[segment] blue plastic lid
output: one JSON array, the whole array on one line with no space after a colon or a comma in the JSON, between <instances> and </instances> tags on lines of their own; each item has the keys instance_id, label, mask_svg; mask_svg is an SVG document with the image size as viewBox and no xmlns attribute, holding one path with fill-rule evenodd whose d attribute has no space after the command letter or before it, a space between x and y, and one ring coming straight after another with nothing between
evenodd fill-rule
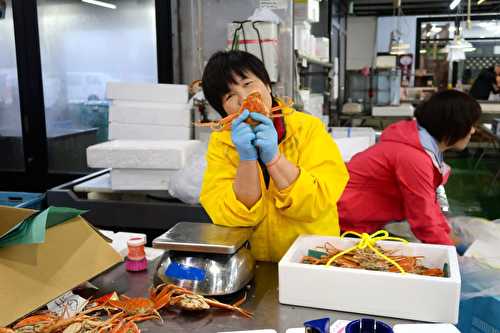
<instances>
[{"instance_id":1,"label":"blue plastic lid","mask_svg":"<svg viewBox=\"0 0 500 333\"><path fill-rule=\"evenodd\" d=\"M328 317L324 317L326 318L322 318L314 320L304 322L305 331L308 333L329 333L330 331L330 318Z\"/></svg>"}]
</instances>

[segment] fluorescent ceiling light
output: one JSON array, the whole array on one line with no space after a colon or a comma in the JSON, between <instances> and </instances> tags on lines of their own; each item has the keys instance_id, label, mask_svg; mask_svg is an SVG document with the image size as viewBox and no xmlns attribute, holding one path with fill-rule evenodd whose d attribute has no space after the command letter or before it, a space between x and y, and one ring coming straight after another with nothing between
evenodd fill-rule
<instances>
[{"instance_id":1,"label":"fluorescent ceiling light","mask_svg":"<svg viewBox=\"0 0 500 333\"><path fill-rule=\"evenodd\" d=\"M449 6L452 11L454 9L460 4L461 0L453 0L450 4L450 6Z\"/></svg>"},{"instance_id":2,"label":"fluorescent ceiling light","mask_svg":"<svg viewBox=\"0 0 500 333\"><path fill-rule=\"evenodd\" d=\"M477 2L477 6L478 5L482 4L485 0L480 0Z\"/></svg>"},{"instance_id":3,"label":"fluorescent ceiling light","mask_svg":"<svg viewBox=\"0 0 500 333\"><path fill-rule=\"evenodd\" d=\"M116 5L108 3L103 1L93 0L82 0L82 2L92 4L103 7L112 9L116 9L117 8Z\"/></svg>"}]
</instances>

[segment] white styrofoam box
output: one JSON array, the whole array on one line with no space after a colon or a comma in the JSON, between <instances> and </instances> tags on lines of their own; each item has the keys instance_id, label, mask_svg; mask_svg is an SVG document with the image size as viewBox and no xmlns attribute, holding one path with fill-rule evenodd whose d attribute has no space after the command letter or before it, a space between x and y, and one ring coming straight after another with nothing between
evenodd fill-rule
<instances>
[{"instance_id":1,"label":"white styrofoam box","mask_svg":"<svg viewBox=\"0 0 500 333\"><path fill-rule=\"evenodd\" d=\"M370 145L376 144L376 132L373 128L369 127L329 127L329 131L331 135L334 139L342 138L359 137L368 137Z\"/></svg>"},{"instance_id":2,"label":"white styrofoam box","mask_svg":"<svg viewBox=\"0 0 500 333\"><path fill-rule=\"evenodd\" d=\"M358 243L360 239L350 238L340 239L339 237L311 235L300 235L278 263L279 279L279 303L350 312L431 322L456 323L458 319L461 281L456 250L453 246L380 241L376 244L387 250L398 250L397 253L402 255L421 256L425 266L442 268L444 264L448 264L450 277L436 277L336 267L327 267L323 265L314 265L299 263L308 250L323 245L328 242L341 249L346 249ZM307 281L307 288L303 288L304 281Z\"/></svg>"},{"instance_id":3,"label":"white styrofoam box","mask_svg":"<svg viewBox=\"0 0 500 333\"><path fill-rule=\"evenodd\" d=\"M239 50L246 51L254 55L263 61L270 78L271 82L277 82L278 78L279 70L278 43L279 39L278 25L276 23L268 22L251 22L249 21L242 24L244 32L240 31L238 36ZM229 48L232 46L235 30L239 28L241 23L228 23L227 30L227 45ZM254 25L258 31L258 32L254 29ZM263 54L264 59L261 58Z\"/></svg>"},{"instance_id":4,"label":"white styrofoam box","mask_svg":"<svg viewBox=\"0 0 500 333\"><path fill-rule=\"evenodd\" d=\"M112 140L189 140L191 137L191 127L181 126L171 126L144 124L127 124L123 123L113 122L109 124L109 139Z\"/></svg>"},{"instance_id":5,"label":"white styrofoam box","mask_svg":"<svg viewBox=\"0 0 500 333\"><path fill-rule=\"evenodd\" d=\"M294 19L296 22L301 21L307 21L312 23L319 22L320 13L319 4L319 0L294 0L294 4L293 11Z\"/></svg>"},{"instance_id":6,"label":"white styrofoam box","mask_svg":"<svg viewBox=\"0 0 500 333\"><path fill-rule=\"evenodd\" d=\"M311 93L309 89L302 89L298 91L304 105L308 104L310 100L310 97Z\"/></svg>"},{"instance_id":7,"label":"white styrofoam box","mask_svg":"<svg viewBox=\"0 0 500 333\"><path fill-rule=\"evenodd\" d=\"M299 50L300 54L305 54L307 49L308 37L311 33L311 25L309 22L305 21L303 22L295 23L294 26L294 49Z\"/></svg>"},{"instance_id":8,"label":"white styrofoam box","mask_svg":"<svg viewBox=\"0 0 500 333\"><path fill-rule=\"evenodd\" d=\"M310 34L308 40L308 48L306 51L306 55L312 58L315 58L316 44L316 38L314 35Z\"/></svg>"},{"instance_id":9,"label":"white styrofoam box","mask_svg":"<svg viewBox=\"0 0 500 333\"><path fill-rule=\"evenodd\" d=\"M112 124L114 122L132 124L151 124L189 127L191 124L191 114L189 104L164 104L157 107L136 107L111 104L109 111L109 120Z\"/></svg>"},{"instance_id":10,"label":"white styrofoam box","mask_svg":"<svg viewBox=\"0 0 500 333\"><path fill-rule=\"evenodd\" d=\"M156 169L180 169L184 167L187 160L194 150L198 149L202 143L197 140L175 140L151 141L115 140L91 146L87 148L87 163L89 167L94 168Z\"/></svg>"},{"instance_id":11,"label":"white styrofoam box","mask_svg":"<svg viewBox=\"0 0 500 333\"><path fill-rule=\"evenodd\" d=\"M376 56L375 63L375 67L378 68L396 68L396 62L397 57L394 55L378 55L380 56Z\"/></svg>"},{"instance_id":12,"label":"white styrofoam box","mask_svg":"<svg viewBox=\"0 0 500 333\"><path fill-rule=\"evenodd\" d=\"M461 333L454 325L448 324L398 324L393 327L394 333L423 333L421 332L430 333Z\"/></svg>"},{"instance_id":13,"label":"white styrofoam box","mask_svg":"<svg viewBox=\"0 0 500 333\"><path fill-rule=\"evenodd\" d=\"M318 58L322 61L329 61L329 50L330 46L329 43L329 39L324 37L316 37L315 40L315 54L316 58Z\"/></svg>"},{"instance_id":14,"label":"white styrofoam box","mask_svg":"<svg viewBox=\"0 0 500 333\"><path fill-rule=\"evenodd\" d=\"M338 147L344 162L350 161L354 155L367 149L370 145L370 137L352 137L350 138L338 138L334 140Z\"/></svg>"},{"instance_id":15,"label":"white styrofoam box","mask_svg":"<svg viewBox=\"0 0 500 333\"><path fill-rule=\"evenodd\" d=\"M117 100L143 101L160 102L167 102L173 104L183 104L188 102L188 85L163 84L141 83L117 82L107 82L106 96L108 99Z\"/></svg>"},{"instance_id":16,"label":"white styrofoam box","mask_svg":"<svg viewBox=\"0 0 500 333\"><path fill-rule=\"evenodd\" d=\"M304 104L304 110L315 116L322 119L323 111L324 98L323 94L311 93L309 97L309 98L308 102Z\"/></svg>"},{"instance_id":17,"label":"white styrofoam box","mask_svg":"<svg viewBox=\"0 0 500 333\"><path fill-rule=\"evenodd\" d=\"M414 112L414 107L410 104L402 104L398 106L373 106L372 111L372 115L375 116L406 116L410 117L413 116Z\"/></svg>"},{"instance_id":18,"label":"white styrofoam box","mask_svg":"<svg viewBox=\"0 0 500 333\"><path fill-rule=\"evenodd\" d=\"M484 112L491 113L500 114L500 103L480 103L481 109L484 114Z\"/></svg>"},{"instance_id":19,"label":"white styrofoam box","mask_svg":"<svg viewBox=\"0 0 500 333\"><path fill-rule=\"evenodd\" d=\"M127 169L113 168L111 171L111 185L113 190L168 190L170 178L178 170L168 169Z\"/></svg>"}]
</instances>

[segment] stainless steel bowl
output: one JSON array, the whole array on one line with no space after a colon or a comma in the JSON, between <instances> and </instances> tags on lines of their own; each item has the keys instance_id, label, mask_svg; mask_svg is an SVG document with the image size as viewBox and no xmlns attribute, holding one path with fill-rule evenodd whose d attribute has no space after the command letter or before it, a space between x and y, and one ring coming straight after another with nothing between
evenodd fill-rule
<instances>
[{"instance_id":1,"label":"stainless steel bowl","mask_svg":"<svg viewBox=\"0 0 500 333\"><path fill-rule=\"evenodd\" d=\"M238 251L232 254L218 254L175 251L170 250L165 252L161 260L156 269L154 280L155 285L162 283L170 283L191 290L196 293L207 296L225 295L235 293L244 287L250 282L254 275L255 261L249 249L243 245Z\"/></svg>"}]
</instances>

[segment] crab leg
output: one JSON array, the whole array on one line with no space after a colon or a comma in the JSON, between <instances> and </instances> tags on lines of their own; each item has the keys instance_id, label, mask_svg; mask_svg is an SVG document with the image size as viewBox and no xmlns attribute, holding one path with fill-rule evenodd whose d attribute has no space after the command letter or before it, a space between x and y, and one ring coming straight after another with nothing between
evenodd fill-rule
<instances>
[{"instance_id":1,"label":"crab leg","mask_svg":"<svg viewBox=\"0 0 500 333\"><path fill-rule=\"evenodd\" d=\"M252 318L253 314L249 312L238 307L233 306L223 303L217 301L212 299L205 299L205 300L209 305L214 307L216 308L225 309L238 312L239 313L248 318Z\"/></svg>"}]
</instances>

